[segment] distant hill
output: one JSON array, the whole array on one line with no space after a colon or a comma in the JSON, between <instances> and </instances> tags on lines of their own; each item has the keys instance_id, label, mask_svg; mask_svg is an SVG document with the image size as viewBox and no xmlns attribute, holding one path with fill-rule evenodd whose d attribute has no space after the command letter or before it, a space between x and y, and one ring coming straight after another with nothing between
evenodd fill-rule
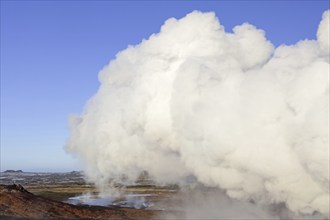
<instances>
[{"instance_id":1,"label":"distant hill","mask_svg":"<svg viewBox=\"0 0 330 220\"><path fill-rule=\"evenodd\" d=\"M21 170L8 170L4 171L4 173L23 173L23 171Z\"/></svg>"}]
</instances>

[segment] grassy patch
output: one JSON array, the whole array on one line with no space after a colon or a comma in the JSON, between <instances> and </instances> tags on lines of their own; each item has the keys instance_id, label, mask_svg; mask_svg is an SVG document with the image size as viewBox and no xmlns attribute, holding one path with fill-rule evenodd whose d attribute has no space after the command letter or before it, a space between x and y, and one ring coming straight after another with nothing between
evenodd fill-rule
<instances>
[{"instance_id":1,"label":"grassy patch","mask_svg":"<svg viewBox=\"0 0 330 220\"><path fill-rule=\"evenodd\" d=\"M45 191L35 192L36 195L44 197L50 199L54 200L61 201L61 202L67 200L71 197L73 197L79 195L79 194L71 192L61 192Z\"/></svg>"}]
</instances>

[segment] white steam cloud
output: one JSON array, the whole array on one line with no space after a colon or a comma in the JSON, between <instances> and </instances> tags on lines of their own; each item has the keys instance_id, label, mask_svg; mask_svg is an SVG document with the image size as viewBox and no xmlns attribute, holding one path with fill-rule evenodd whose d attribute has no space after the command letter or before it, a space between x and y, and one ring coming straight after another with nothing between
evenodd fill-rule
<instances>
[{"instance_id":1,"label":"white steam cloud","mask_svg":"<svg viewBox=\"0 0 330 220\"><path fill-rule=\"evenodd\" d=\"M284 204L293 212L299 215L310 214L317 212L329 217L329 17L330 11L325 11L317 33L317 40L304 40L289 46L283 45L276 48L266 39L263 31L247 23L235 27L232 33L226 33L214 13L203 13L195 11L180 19L169 18L162 27L160 33L154 34L148 39L119 53L99 74L101 85L96 95L89 100L82 115L70 119L71 135L67 144L68 151L79 155L86 164L86 173L89 179L100 186L112 179L120 178L122 174L126 175L129 181L134 181L142 171L146 170L157 183L183 183L189 177L194 176L198 182L210 187L219 187L232 199L247 201L252 200L260 204Z\"/></svg>"}]
</instances>

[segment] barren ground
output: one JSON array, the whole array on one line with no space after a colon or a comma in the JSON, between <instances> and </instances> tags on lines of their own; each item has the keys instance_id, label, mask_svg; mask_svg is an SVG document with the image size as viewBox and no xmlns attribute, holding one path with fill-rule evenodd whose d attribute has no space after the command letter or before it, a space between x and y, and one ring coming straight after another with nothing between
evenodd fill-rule
<instances>
[{"instance_id":1,"label":"barren ground","mask_svg":"<svg viewBox=\"0 0 330 220\"><path fill-rule=\"evenodd\" d=\"M1 173L0 180L0 217L2 219L10 219L14 217L21 217L31 219L49 219L51 218L64 219L151 219L158 218L162 212L167 212L166 208L168 205L168 200L177 190L175 186L171 186L157 187L151 184L150 180L142 179L134 185L122 188L123 195L110 201L112 203L98 204L104 200L98 199L98 191L94 186L85 182L81 173L77 172L71 172L69 173ZM89 200L83 199L78 199L83 195L88 195L92 196L97 205L93 204L89 204Z\"/></svg>"}]
</instances>

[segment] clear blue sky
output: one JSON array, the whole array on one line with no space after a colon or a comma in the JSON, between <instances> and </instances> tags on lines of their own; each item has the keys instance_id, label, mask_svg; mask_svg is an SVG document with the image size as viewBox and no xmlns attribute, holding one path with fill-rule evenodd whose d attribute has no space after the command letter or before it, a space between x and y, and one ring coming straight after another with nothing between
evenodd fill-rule
<instances>
[{"instance_id":1,"label":"clear blue sky","mask_svg":"<svg viewBox=\"0 0 330 220\"><path fill-rule=\"evenodd\" d=\"M329 1L313 1L163 1L159 2L143 1L1 1L1 164L0 170L13 169L21 169L27 171L69 171L75 169L81 169L79 163L69 155L64 152L63 147L68 136L67 119L68 115L80 113L86 101L97 91L99 84L97 77L99 70L113 58L117 52L124 49L130 44L136 44L153 33L158 32L160 27L167 18L173 17L180 18L193 10L214 11L227 31L244 22L248 22L266 31L266 36L277 46L281 44L292 44L302 39L315 39L316 30L323 12L329 8Z\"/></svg>"}]
</instances>

